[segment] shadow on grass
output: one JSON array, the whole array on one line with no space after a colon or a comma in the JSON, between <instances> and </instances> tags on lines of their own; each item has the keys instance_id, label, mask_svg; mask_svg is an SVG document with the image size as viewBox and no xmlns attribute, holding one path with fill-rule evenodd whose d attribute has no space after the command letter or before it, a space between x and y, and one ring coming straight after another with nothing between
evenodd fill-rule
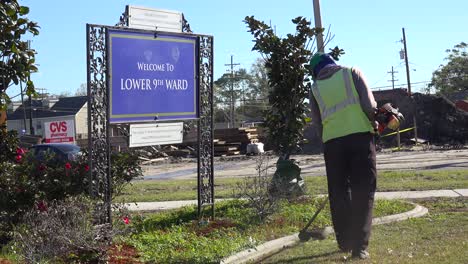
<instances>
[{"instance_id":1,"label":"shadow on grass","mask_svg":"<svg viewBox=\"0 0 468 264\"><path fill-rule=\"evenodd\" d=\"M459 165L465 165L468 163L464 162L455 162L453 163L449 163L436 165L432 165L421 168L421 169L430 170L437 169L448 168Z\"/></svg>"},{"instance_id":2,"label":"shadow on grass","mask_svg":"<svg viewBox=\"0 0 468 264\"><path fill-rule=\"evenodd\" d=\"M314 259L320 259L318 258L328 257L341 252L342 251L336 250L333 251L320 254L312 254L308 256L292 257L293 258L274 260L276 261L268 261L268 259L266 259L260 263L264 263L264 261L265 261L270 264L274 264L291 263L296 263L300 261L307 261L307 263L313 263Z\"/></svg>"}]
</instances>

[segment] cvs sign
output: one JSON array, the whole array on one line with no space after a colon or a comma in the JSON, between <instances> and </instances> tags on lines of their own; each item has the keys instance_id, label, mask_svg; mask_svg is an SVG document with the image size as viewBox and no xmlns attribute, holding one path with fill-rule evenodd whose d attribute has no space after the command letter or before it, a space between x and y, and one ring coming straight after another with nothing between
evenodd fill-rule
<instances>
[{"instance_id":1,"label":"cvs sign","mask_svg":"<svg viewBox=\"0 0 468 264\"><path fill-rule=\"evenodd\" d=\"M64 120L62 121L58 121L46 122L44 123L45 135L45 143L73 143L75 136L75 129L73 120Z\"/></svg>"}]
</instances>

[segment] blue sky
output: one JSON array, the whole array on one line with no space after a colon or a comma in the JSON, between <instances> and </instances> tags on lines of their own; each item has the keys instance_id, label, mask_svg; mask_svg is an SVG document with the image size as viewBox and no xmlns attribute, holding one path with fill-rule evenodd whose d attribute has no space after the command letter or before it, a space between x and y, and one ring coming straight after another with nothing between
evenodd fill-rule
<instances>
[{"instance_id":1,"label":"blue sky","mask_svg":"<svg viewBox=\"0 0 468 264\"><path fill-rule=\"evenodd\" d=\"M21 4L29 6L31 11L28 17L41 25L41 34L33 39L32 45L37 51L37 61L40 71L32 76L37 88L46 88L49 93L56 94L68 91L72 93L86 82L86 23L113 25L118 22L119 17L127 4L180 11L184 13L195 33L214 35L215 48L215 79L221 76L228 68L224 65L230 62L230 56L234 54L234 61L247 70L259 55L251 51L253 43L251 36L242 20L248 15L253 15L259 19L276 26L277 33L283 36L294 31L291 19L301 15L313 20L313 9L312 0L279 1L255 0L222 1L206 0L165 0L153 1L91 0L69 1L45 0L19 0ZM405 27L411 73L411 82L419 83L413 86L414 92L424 87L426 81L430 81L432 74L444 60L446 56L445 50L462 41L468 41L467 19L468 1L463 0L389 1L360 0L356 1L329 0L321 1L322 21L324 27L330 27L334 38L327 47L341 46L346 53L339 62L344 65L359 67L367 77L369 85L374 88L391 85L389 71L394 67L396 71L397 84L406 84L406 77L404 61L400 59L399 52L402 48L402 27ZM8 93L13 96L19 93L19 89L13 86Z\"/></svg>"}]
</instances>

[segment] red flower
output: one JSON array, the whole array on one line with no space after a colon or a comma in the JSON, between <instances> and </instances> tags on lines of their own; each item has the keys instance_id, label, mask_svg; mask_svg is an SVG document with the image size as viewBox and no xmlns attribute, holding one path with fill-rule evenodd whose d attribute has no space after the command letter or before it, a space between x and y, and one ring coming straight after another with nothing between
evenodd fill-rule
<instances>
[{"instance_id":1,"label":"red flower","mask_svg":"<svg viewBox=\"0 0 468 264\"><path fill-rule=\"evenodd\" d=\"M124 217L123 217L122 221L123 219L123 221L126 225L130 224L130 219L126 216Z\"/></svg>"},{"instance_id":2,"label":"red flower","mask_svg":"<svg viewBox=\"0 0 468 264\"><path fill-rule=\"evenodd\" d=\"M48 210L46 203L43 201L41 201L36 204L37 208L40 212L44 212Z\"/></svg>"},{"instance_id":3,"label":"red flower","mask_svg":"<svg viewBox=\"0 0 468 264\"><path fill-rule=\"evenodd\" d=\"M43 164L41 164L38 168L39 171L44 171L46 168L47 167Z\"/></svg>"},{"instance_id":4,"label":"red flower","mask_svg":"<svg viewBox=\"0 0 468 264\"><path fill-rule=\"evenodd\" d=\"M25 153L24 149L20 148L17 148L16 153L17 155L21 155L25 154Z\"/></svg>"},{"instance_id":5,"label":"red flower","mask_svg":"<svg viewBox=\"0 0 468 264\"><path fill-rule=\"evenodd\" d=\"M68 162L65 164L65 167L67 170L72 168L71 164Z\"/></svg>"},{"instance_id":6,"label":"red flower","mask_svg":"<svg viewBox=\"0 0 468 264\"><path fill-rule=\"evenodd\" d=\"M15 160L16 158L16 162L21 162L22 158L22 156L20 155L16 155Z\"/></svg>"},{"instance_id":7,"label":"red flower","mask_svg":"<svg viewBox=\"0 0 468 264\"><path fill-rule=\"evenodd\" d=\"M89 171L89 166L88 165L84 165L84 169L86 172Z\"/></svg>"}]
</instances>

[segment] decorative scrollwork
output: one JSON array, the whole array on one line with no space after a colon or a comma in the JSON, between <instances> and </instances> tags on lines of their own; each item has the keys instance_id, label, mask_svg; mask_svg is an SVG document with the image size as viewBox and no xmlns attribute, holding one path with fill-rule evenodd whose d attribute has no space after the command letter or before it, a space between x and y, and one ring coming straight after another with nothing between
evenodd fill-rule
<instances>
[{"instance_id":1,"label":"decorative scrollwork","mask_svg":"<svg viewBox=\"0 0 468 264\"><path fill-rule=\"evenodd\" d=\"M119 19L119 22L114 26L119 27L128 27L128 23L129 17L127 9L125 12L123 12Z\"/></svg>"},{"instance_id":2,"label":"decorative scrollwork","mask_svg":"<svg viewBox=\"0 0 468 264\"><path fill-rule=\"evenodd\" d=\"M182 32L189 33L193 33L190 27L190 25L186 19L185 18L183 14L182 15Z\"/></svg>"},{"instance_id":3,"label":"decorative scrollwork","mask_svg":"<svg viewBox=\"0 0 468 264\"><path fill-rule=\"evenodd\" d=\"M198 123L198 142L199 146L198 161L198 196L199 214L200 216L202 207L210 205L212 210L211 214L214 216L214 191L213 158L214 154L213 139L213 92L212 88L213 84L213 37L209 36L199 36L199 82L199 113L200 117Z\"/></svg>"},{"instance_id":4,"label":"decorative scrollwork","mask_svg":"<svg viewBox=\"0 0 468 264\"><path fill-rule=\"evenodd\" d=\"M107 78L106 28L105 26L87 25L87 75L88 81L87 85L88 89L88 161L90 169L89 181L90 194L102 202L101 206L105 209L105 213L100 216L100 221L104 223L110 223L111 219L111 199L110 170L110 151L108 115Z\"/></svg>"}]
</instances>

